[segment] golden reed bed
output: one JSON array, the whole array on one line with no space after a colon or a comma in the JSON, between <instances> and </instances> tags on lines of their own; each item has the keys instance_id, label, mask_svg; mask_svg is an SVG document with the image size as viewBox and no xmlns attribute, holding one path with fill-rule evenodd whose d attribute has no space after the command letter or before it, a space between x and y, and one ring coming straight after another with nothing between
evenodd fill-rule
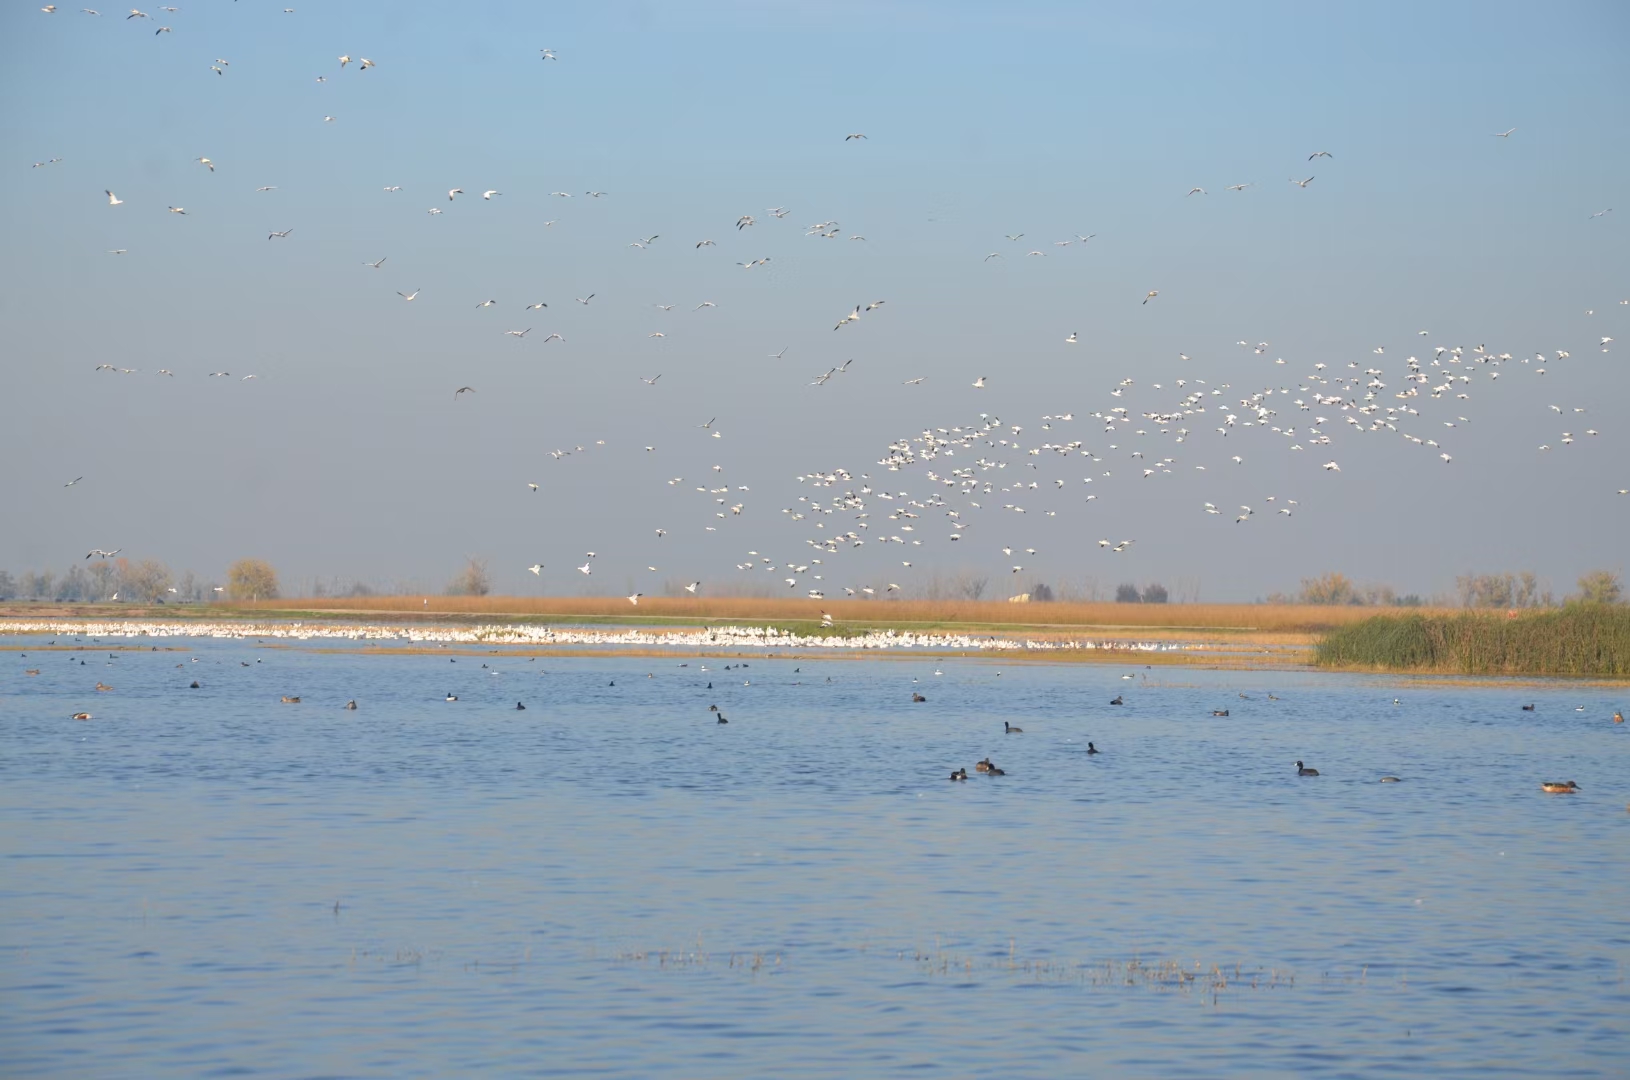
<instances>
[{"instance_id":1,"label":"golden reed bed","mask_svg":"<svg viewBox=\"0 0 1630 1080\"><path fill-rule=\"evenodd\" d=\"M395 596L391 597L281 599L237 604L205 611L308 612L501 618L505 617L632 620L648 619L774 623L818 623L822 612L829 612L839 625L938 627L1134 628L1313 634L1352 624L1376 614L1382 609L1346 606L1238 604L1008 603L1004 601L852 600L819 600L763 598L641 598L637 607L618 597L505 597Z\"/></svg>"}]
</instances>

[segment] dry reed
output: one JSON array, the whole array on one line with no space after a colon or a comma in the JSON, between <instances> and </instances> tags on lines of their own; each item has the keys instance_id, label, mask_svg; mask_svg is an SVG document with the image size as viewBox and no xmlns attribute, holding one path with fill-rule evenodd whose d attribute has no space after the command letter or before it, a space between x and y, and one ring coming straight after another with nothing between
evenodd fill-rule
<instances>
[{"instance_id":1,"label":"dry reed","mask_svg":"<svg viewBox=\"0 0 1630 1080\"><path fill-rule=\"evenodd\" d=\"M637 608L618 597L523 597L395 596L391 597L283 599L231 605L233 611L349 615L397 615L442 618L522 618L532 620L608 620L626 624L657 620L699 623L722 621L761 624L819 624L821 612L829 612L840 627L925 628L988 627L1052 629L1120 629L1159 628L1241 632L1322 633L1371 618L1379 609L1330 605L1054 603L1020 605L997 601L937 600L808 600L793 598L642 598Z\"/></svg>"}]
</instances>

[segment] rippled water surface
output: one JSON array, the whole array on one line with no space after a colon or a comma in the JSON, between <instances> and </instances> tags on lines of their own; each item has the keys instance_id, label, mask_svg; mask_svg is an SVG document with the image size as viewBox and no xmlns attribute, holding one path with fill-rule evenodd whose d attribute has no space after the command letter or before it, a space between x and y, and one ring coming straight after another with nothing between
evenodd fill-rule
<instances>
[{"instance_id":1,"label":"rippled water surface","mask_svg":"<svg viewBox=\"0 0 1630 1080\"><path fill-rule=\"evenodd\" d=\"M1608 721L1630 693L1562 684L1428 683L1329 675L914 659L535 659L504 652L323 652L221 640L168 641L169 652L37 640L0 654L0 1053L10 1076L879 1076L1622 1076L1630 1074L1630 727ZM1578 795L1542 795L1549 779L1578 781ZM971 771L988 754L1006 776ZM1298 779L1297 758L1323 775Z\"/></svg>"}]
</instances>

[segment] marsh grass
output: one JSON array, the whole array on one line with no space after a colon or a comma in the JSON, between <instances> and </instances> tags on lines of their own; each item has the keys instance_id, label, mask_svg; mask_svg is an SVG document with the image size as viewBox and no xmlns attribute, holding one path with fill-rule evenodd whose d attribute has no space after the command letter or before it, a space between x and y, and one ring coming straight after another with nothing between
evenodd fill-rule
<instances>
[{"instance_id":1,"label":"marsh grass","mask_svg":"<svg viewBox=\"0 0 1630 1080\"><path fill-rule=\"evenodd\" d=\"M1585 603L1554 610L1522 613L1442 612L1378 615L1331 631L1315 648L1315 662L1318 666L1386 671L1483 675L1576 676L1630 677L1630 606Z\"/></svg>"}]
</instances>

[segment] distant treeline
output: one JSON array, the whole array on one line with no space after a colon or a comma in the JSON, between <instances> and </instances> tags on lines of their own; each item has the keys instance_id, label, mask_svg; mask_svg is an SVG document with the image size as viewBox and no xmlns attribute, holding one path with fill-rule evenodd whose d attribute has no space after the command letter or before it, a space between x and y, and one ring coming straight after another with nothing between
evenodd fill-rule
<instances>
[{"instance_id":1,"label":"distant treeline","mask_svg":"<svg viewBox=\"0 0 1630 1080\"><path fill-rule=\"evenodd\" d=\"M1418 613L1376 616L1333 630L1316 646L1316 662L1319 666L1449 674L1520 675L1630 676L1630 605L1587 601L1570 603L1561 608L1493 613L1482 611Z\"/></svg>"},{"instance_id":2,"label":"distant treeline","mask_svg":"<svg viewBox=\"0 0 1630 1080\"><path fill-rule=\"evenodd\" d=\"M1295 594L1272 593L1265 602L1323 605L1422 607L1445 607L1515 609L1552 608L1560 602L1550 591L1542 587L1537 575L1531 571L1496 573L1469 573L1457 576L1454 594L1437 594L1427 600L1416 594L1399 594L1390 586L1383 584L1360 584L1338 572L1328 572L1315 577L1302 579L1299 590ZM1577 580L1578 593L1568 599L1608 603L1618 602L1622 595L1622 582L1618 573L1595 569Z\"/></svg>"},{"instance_id":3,"label":"distant treeline","mask_svg":"<svg viewBox=\"0 0 1630 1080\"><path fill-rule=\"evenodd\" d=\"M119 558L89 561L71 566L60 574L49 570L25 572L15 577L8 571L0 570L0 600L28 600L91 603L119 600L142 603L171 602L202 602L213 598L213 582L200 578L191 570L184 571L178 579L164 563L151 559L134 560Z\"/></svg>"}]
</instances>

